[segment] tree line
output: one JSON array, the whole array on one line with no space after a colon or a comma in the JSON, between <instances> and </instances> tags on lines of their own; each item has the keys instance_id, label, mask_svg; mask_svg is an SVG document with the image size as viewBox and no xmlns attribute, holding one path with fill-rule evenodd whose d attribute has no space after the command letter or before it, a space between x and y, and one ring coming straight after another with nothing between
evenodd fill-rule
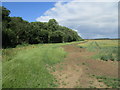
<instances>
[{"instance_id":1,"label":"tree line","mask_svg":"<svg viewBox=\"0 0 120 90\"><path fill-rule=\"evenodd\" d=\"M71 29L64 26L60 26L56 20L55 19L51 19L47 22L29 22L24 20L20 17L11 17L9 16L10 12L11 11L6 8L2 6L3 7L0 7L1 10L2 8L2 42L3 40L2 44L3 48L11 47L15 47L20 44L30 44L47 43L60 43L76 41L82 40L82 39L77 33L77 32Z\"/></svg>"}]
</instances>

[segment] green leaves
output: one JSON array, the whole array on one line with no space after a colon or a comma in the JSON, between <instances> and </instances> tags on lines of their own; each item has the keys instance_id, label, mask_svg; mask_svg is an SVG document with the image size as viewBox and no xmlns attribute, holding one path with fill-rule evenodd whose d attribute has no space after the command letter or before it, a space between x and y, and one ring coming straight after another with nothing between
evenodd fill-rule
<instances>
[{"instance_id":1,"label":"green leaves","mask_svg":"<svg viewBox=\"0 0 120 90\"><path fill-rule=\"evenodd\" d=\"M54 31L50 37L50 41L53 43L60 43L64 42L64 38L65 34L63 32L59 31L55 31L55 33Z\"/></svg>"},{"instance_id":2,"label":"green leaves","mask_svg":"<svg viewBox=\"0 0 120 90\"><path fill-rule=\"evenodd\" d=\"M2 31L3 33L2 37L4 42L2 43L3 48L11 47L15 47L16 45L26 43L30 44L47 43L59 43L68 42L77 41L81 40L81 37L76 33L78 32L73 31L73 30L63 26L60 26L56 20L54 19L50 19L49 22L32 22L30 23L22 19L22 17L9 17L9 15L10 11L3 7L1 7L3 14L2 12L3 23L2 27L3 29Z\"/></svg>"}]
</instances>

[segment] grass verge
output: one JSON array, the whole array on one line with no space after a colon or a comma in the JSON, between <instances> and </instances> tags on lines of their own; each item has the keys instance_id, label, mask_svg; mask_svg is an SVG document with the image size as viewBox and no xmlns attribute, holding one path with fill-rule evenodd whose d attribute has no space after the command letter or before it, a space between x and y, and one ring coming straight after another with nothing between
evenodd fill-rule
<instances>
[{"instance_id":1,"label":"grass verge","mask_svg":"<svg viewBox=\"0 0 120 90\"><path fill-rule=\"evenodd\" d=\"M51 88L59 86L57 85L59 84L55 83L56 80L52 74L50 74L50 73L46 67L46 65L51 66L62 61L66 55L66 52L62 49L64 48L58 47L62 45L60 44L45 44L41 45L30 45L22 47L13 48L9 49L4 49L3 52L3 62L2 66L3 71L2 76L3 82L2 87L5 88Z\"/></svg>"}]
</instances>

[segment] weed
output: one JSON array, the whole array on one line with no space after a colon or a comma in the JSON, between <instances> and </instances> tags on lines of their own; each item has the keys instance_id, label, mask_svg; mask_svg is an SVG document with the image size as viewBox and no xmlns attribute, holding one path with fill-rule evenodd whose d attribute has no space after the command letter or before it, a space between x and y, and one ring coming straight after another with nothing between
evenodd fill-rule
<instances>
[{"instance_id":1,"label":"weed","mask_svg":"<svg viewBox=\"0 0 120 90\"><path fill-rule=\"evenodd\" d=\"M67 84L63 81L62 80L62 85L66 86Z\"/></svg>"},{"instance_id":2,"label":"weed","mask_svg":"<svg viewBox=\"0 0 120 90\"><path fill-rule=\"evenodd\" d=\"M86 63L82 63L82 65L86 65Z\"/></svg>"},{"instance_id":3,"label":"weed","mask_svg":"<svg viewBox=\"0 0 120 90\"><path fill-rule=\"evenodd\" d=\"M82 86L75 86L75 88L82 88Z\"/></svg>"},{"instance_id":4,"label":"weed","mask_svg":"<svg viewBox=\"0 0 120 90\"><path fill-rule=\"evenodd\" d=\"M77 80L76 83L79 83Z\"/></svg>"},{"instance_id":5,"label":"weed","mask_svg":"<svg viewBox=\"0 0 120 90\"><path fill-rule=\"evenodd\" d=\"M119 78L114 78L103 76L96 76L96 78L97 78L99 82L103 82L109 87L116 88L120 88L120 84L119 80L120 80Z\"/></svg>"},{"instance_id":6,"label":"weed","mask_svg":"<svg viewBox=\"0 0 120 90\"><path fill-rule=\"evenodd\" d=\"M60 69L61 72L63 69L63 67L61 65L59 69Z\"/></svg>"},{"instance_id":7,"label":"weed","mask_svg":"<svg viewBox=\"0 0 120 90\"><path fill-rule=\"evenodd\" d=\"M93 84L93 81L89 81L90 84Z\"/></svg>"},{"instance_id":8,"label":"weed","mask_svg":"<svg viewBox=\"0 0 120 90\"><path fill-rule=\"evenodd\" d=\"M67 79L69 77L66 76L65 78Z\"/></svg>"},{"instance_id":9,"label":"weed","mask_svg":"<svg viewBox=\"0 0 120 90\"><path fill-rule=\"evenodd\" d=\"M76 64L79 66L80 66L80 64Z\"/></svg>"},{"instance_id":10,"label":"weed","mask_svg":"<svg viewBox=\"0 0 120 90\"><path fill-rule=\"evenodd\" d=\"M91 86L88 87L91 88L95 88L97 87Z\"/></svg>"},{"instance_id":11,"label":"weed","mask_svg":"<svg viewBox=\"0 0 120 90\"><path fill-rule=\"evenodd\" d=\"M84 48L81 46L79 46L79 48Z\"/></svg>"}]
</instances>

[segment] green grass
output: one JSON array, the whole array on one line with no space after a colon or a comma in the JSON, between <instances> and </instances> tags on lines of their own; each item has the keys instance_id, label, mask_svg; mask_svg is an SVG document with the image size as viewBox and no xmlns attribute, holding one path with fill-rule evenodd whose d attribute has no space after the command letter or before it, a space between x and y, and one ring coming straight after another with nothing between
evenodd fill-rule
<instances>
[{"instance_id":1,"label":"green grass","mask_svg":"<svg viewBox=\"0 0 120 90\"><path fill-rule=\"evenodd\" d=\"M88 51L95 52L97 53L93 56L92 57L92 58L97 59L104 60L105 61L110 60L115 61L119 61L118 54L118 50L120 47L119 45L118 47L118 40L89 40L87 43L79 44L80 49L81 48L86 48Z\"/></svg>"},{"instance_id":2,"label":"green grass","mask_svg":"<svg viewBox=\"0 0 120 90\"><path fill-rule=\"evenodd\" d=\"M0 58L0 89L2 89L2 62Z\"/></svg>"},{"instance_id":3,"label":"green grass","mask_svg":"<svg viewBox=\"0 0 120 90\"><path fill-rule=\"evenodd\" d=\"M2 89L2 49L0 49L0 89Z\"/></svg>"},{"instance_id":4,"label":"green grass","mask_svg":"<svg viewBox=\"0 0 120 90\"><path fill-rule=\"evenodd\" d=\"M59 86L57 85L59 84L55 83L56 80L52 74L51 75L49 71L46 67L46 65L51 66L55 65L55 64L60 62L63 61L67 53L63 50L64 49L59 46L63 45L70 44L68 43L64 44L53 44L31 45L20 47L5 49L3 51L3 71L2 76L3 82L2 83L3 88L51 88Z\"/></svg>"},{"instance_id":5,"label":"green grass","mask_svg":"<svg viewBox=\"0 0 120 90\"><path fill-rule=\"evenodd\" d=\"M93 58L102 60L107 61L109 60L114 61L119 61L118 54L118 47L102 47L97 54L93 56Z\"/></svg>"},{"instance_id":6,"label":"green grass","mask_svg":"<svg viewBox=\"0 0 120 90\"><path fill-rule=\"evenodd\" d=\"M96 78L97 78L99 82L103 82L104 83L109 87L116 88L120 88L120 78L114 78L103 76L96 76Z\"/></svg>"}]
</instances>

